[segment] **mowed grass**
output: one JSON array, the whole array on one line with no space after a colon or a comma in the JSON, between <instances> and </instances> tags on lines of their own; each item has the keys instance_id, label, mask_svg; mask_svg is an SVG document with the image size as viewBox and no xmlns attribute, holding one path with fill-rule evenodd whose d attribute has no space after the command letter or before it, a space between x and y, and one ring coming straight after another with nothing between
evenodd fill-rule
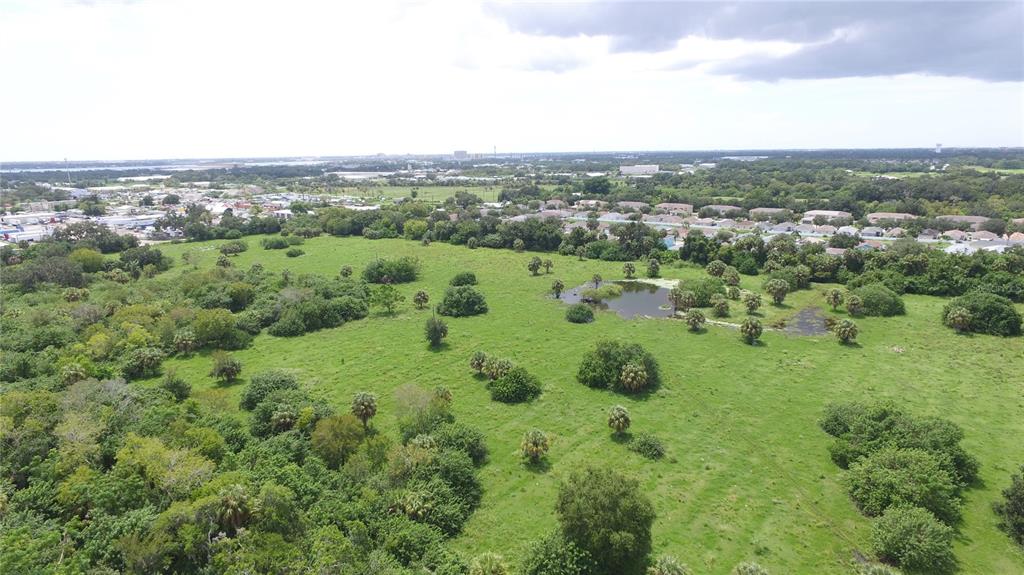
<instances>
[{"instance_id":1,"label":"mowed grass","mask_svg":"<svg viewBox=\"0 0 1024 575\"><path fill-rule=\"evenodd\" d=\"M799 337L766 331L761 347L744 345L733 328L711 326L702 334L691 334L680 320L624 319L605 311L590 325L565 322L563 304L546 296L554 277L573 287L599 273L606 279L621 278L621 264L542 254L556 263L552 274L530 277L525 264L535 254L390 240L321 237L307 241L302 258L260 249L256 238L249 238L250 250L233 259L243 269L258 261L269 269L335 275L342 265L353 265L357 274L373 257L417 256L423 264L419 281L398 286L409 299L393 317L374 312L370 318L296 338L257 337L251 348L234 353L244 364L242 383L220 388L207 374L211 360L205 355L165 362L193 383L196 397L234 411L247 375L273 367L296 368L311 388L345 411L354 392L370 390L381 399L375 425L395 434L394 391L405 384L452 389L457 419L484 430L492 456L481 472L486 495L454 546L468 556L491 550L514 559L529 543L557 526L554 507L559 483L573 471L588 466L610 467L638 479L655 506L654 552L675 554L699 573L725 574L739 561L754 560L778 574L851 574L854 549L869 554L870 520L860 515L843 490L842 473L828 458L829 437L816 426L823 407L829 402L891 398L913 413L946 417L965 428L965 447L980 459L982 485L966 492L964 518L955 546L962 574L1024 573L1024 555L997 527L991 506L1024 458L1024 339L956 335L938 323L943 299L907 295L906 317L857 319L861 332L858 347L840 347L832 337ZM660 389L638 398L585 388L574 380L580 358L602 337L641 343L657 357L664 377ZM452 275L465 269L476 273L491 310L486 316L448 320L451 334L442 350L429 350L422 334L429 311L415 311L410 296L424 288L436 304ZM513 406L493 402L467 363L476 349L510 358L540 376L545 392L532 403ZM647 461L612 439L605 413L614 404L627 405L634 421L630 432L652 432L664 441L669 455L661 461ZM552 437L548 470L534 472L521 464L516 450L523 432L537 426ZM827 308L817 287L787 297L786 307L764 306L764 323L811 305ZM202 266L214 265L217 242L160 246L178 262L183 250L203 250ZM664 278L699 277L700 268L663 266ZM762 278L743 276L744 288L759 290ZM732 322L744 317L738 302L732 302ZM186 269L180 262L164 278Z\"/></svg>"},{"instance_id":2,"label":"mowed grass","mask_svg":"<svg viewBox=\"0 0 1024 575\"><path fill-rule=\"evenodd\" d=\"M337 189L337 193L362 198L366 200L395 199L410 197L413 190L417 190L417 200L429 203L442 203L448 198L461 191L474 194L486 202L496 202L501 191L501 185L497 184L492 186L431 186L427 185L414 187L410 186L347 187Z\"/></svg>"}]
</instances>

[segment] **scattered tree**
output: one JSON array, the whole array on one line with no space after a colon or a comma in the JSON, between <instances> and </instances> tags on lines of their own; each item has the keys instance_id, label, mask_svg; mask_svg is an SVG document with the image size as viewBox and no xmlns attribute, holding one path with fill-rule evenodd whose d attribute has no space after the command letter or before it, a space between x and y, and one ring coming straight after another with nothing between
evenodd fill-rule
<instances>
[{"instance_id":1,"label":"scattered tree","mask_svg":"<svg viewBox=\"0 0 1024 575\"><path fill-rule=\"evenodd\" d=\"M440 345L445 337L448 335L448 325L441 319L434 316L427 319L425 327L425 337L432 347L436 347Z\"/></svg>"},{"instance_id":2,"label":"scattered tree","mask_svg":"<svg viewBox=\"0 0 1024 575\"><path fill-rule=\"evenodd\" d=\"M419 290L414 294L413 298L413 302L417 309L422 310L428 305L429 301L429 296L427 292L423 290Z\"/></svg>"},{"instance_id":3,"label":"scattered tree","mask_svg":"<svg viewBox=\"0 0 1024 575\"><path fill-rule=\"evenodd\" d=\"M691 575L690 570L674 556L668 554L659 556L653 564L647 570L647 575Z\"/></svg>"},{"instance_id":4,"label":"scattered tree","mask_svg":"<svg viewBox=\"0 0 1024 575\"><path fill-rule=\"evenodd\" d=\"M501 555L489 552L487 552L475 557L472 561L469 568L469 575L508 575L512 572Z\"/></svg>"},{"instance_id":5,"label":"scattered tree","mask_svg":"<svg viewBox=\"0 0 1024 575\"><path fill-rule=\"evenodd\" d=\"M517 237L513 242L513 249L517 252L521 252L525 250L525 244L523 240Z\"/></svg>"},{"instance_id":6,"label":"scattered tree","mask_svg":"<svg viewBox=\"0 0 1024 575\"><path fill-rule=\"evenodd\" d=\"M750 318L748 317L741 323L740 328L741 336L745 342L752 345L759 340L760 336L762 335L763 329L759 320L755 318Z\"/></svg>"},{"instance_id":7,"label":"scattered tree","mask_svg":"<svg viewBox=\"0 0 1024 575\"><path fill-rule=\"evenodd\" d=\"M533 464L539 463L541 459L545 457L549 449L549 441L547 435L542 431L538 429L531 429L525 433L521 442L521 452L523 457Z\"/></svg>"},{"instance_id":8,"label":"scattered tree","mask_svg":"<svg viewBox=\"0 0 1024 575\"><path fill-rule=\"evenodd\" d=\"M952 570L955 564L955 560L952 549L953 529L943 524L928 511L919 507L897 506L889 508L874 524L871 537L873 550L882 561L889 562L909 571L919 571L925 573L944 573Z\"/></svg>"},{"instance_id":9,"label":"scattered tree","mask_svg":"<svg viewBox=\"0 0 1024 575\"><path fill-rule=\"evenodd\" d=\"M629 413L627 409L619 404L611 408L608 415L608 426L613 429L616 434L620 435L626 431L631 425L631 421Z\"/></svg>"},{"instance_id":10,"label":"scattered tree","mask_svg":"<svg viewBox=\"0 0 1024 575\"><path fill-rule=\"evenodd\" d=\"M720 260L715 260L710 262L709 262L705 268L705 271L710 275L714 277L721 277L727 268L727 264L726 264Z\"/></svg>"},{"instance_id":11,"label":"scattered tree","mask_svg":"<svg viewBox=\"0 0 1024 575\"><path fill-rule=\"evenodd\" d=\"M478 373L482 373L485 365L488 359L488 357L486 353L482 351L477 351L471 356L470 363L470 367Z\"/></svg>"},{"instance_id":12,"label":"scattered tree","mask_svg":"<svg viewBox=\"0 0 1024 575\"><path fill-rule=\"evenodd\" d=\"M839 341L843 344L849 344L856 340L859 332L858 326L851 320L847 319L844 319L834 326L834 331Z\"/></svg>"},{"instance_id":13,"label":"scattered tree","mask_svg":"<svg viewBox=\"0 0 1024 575\"><path fill-rule=\"evenodd\" d=\"M551 259L545 259L543 263L543 267L545 268L545 272L546 274L550 274L552 269L553 269L554 263Z\"/></svg>"},{"instance_id":14,"label":"scattered tree","mask_svg":"<svg viewBox=\"0 0 1024 575\"><path fill-rule=\"evenodd\" d=\"M565 287L564 283L561 280L557 279L552 283L551 290L557 299L560 299L560 296L563 291Z\"/></svg>"},{"instance_id":15,"label":"scattered tree","mask_svg":"<svg viewBox=\"0 0 1024 575\"><path fill-rule=\"evenodd\" d=\"M647 267L647 276L650 278L656 278L660 277L660 261L653 257L649 259Z\"/></svg>"},{"instance_id":16,"label":"scattered tree","mask_svg":"<svg viewBox=\"0 0 1024 575\"><path fill-rule=\"evenodd\" d=\"M213 361L211 370L209 375L218 379L224 383L234 381L240 374L242 370L242 366L241 362L230 355L222 351L218 351L213 354Z\"/></svg>"},{"instance_id":17,"label":"scattered tree","mask_svg":"<svg viewBox=\"0 0 1024 575\"><path fill-rule=\"evenodd\" d=\"M728 300L719 295L712 299L712 310L716 318L717 317L728 317L729 313L729 307Z\"/></svg>"},{"instance_id":18,"label":"scattered tree","mask_svg":"<svg viewBox=\"0 0 1024 575\"><path fill-rule=\"evenodd\" d=\"M342 414L322 418L316 424L311 436L311 445L314 452L332 469L338 469L355 452L365 435L365 428L353 414Z\"/></svg>"},{"instance_id":19,"label":"scattered tree","mask_svg":"<svg viewBox=\"0 0 1024 575\"><path fill-rule=\"evenodd\" d=\"M180 402L188 398L191 392L191 385L187 383L184 379L177 375L174 369L168 369L161 383L161 387L172 394L176 400Z\"/></svg>"},{"instance_id":20,"label":"scattered tree","mask_svg":"<svg viewBox=\"0 0 1024 575\"><path fill-rule=\"evenodd\" d=\"M693 308L688 311L683 318L689 327L690 331L699 332L703 327L706 321L704 314L698 309Z\"/></svg>"},{"instance_id":21,"label":"scattered tree","mask_svg":"<svg viewBox=\"0 0 1024 575\"><path fill-rule=\"evenodd\" d=\"M592 282L594 286L594 288L599 288L601 283L603 280L602 276L599 274L594 274L592 277Z\"/></svg>"},{"instance_id":22,"label":"scattered tree","mask_svg":"<svg viewBox=\"0 0 1024 575\"><path fill-rule=\"evenodd\" d=\"M1019 472L1011 476L1011 485L1002 491L1003 500L993 503L993 510L1000 519L1000 528L1006 531L1014 541L1020 545L1024 546L1024 465Z\"/></svg>"},{"instance_id":23,"label":"scattered tree","mask_svg":"<svg viewBox=\"0 0 1024 575\"><path fill-rule=\"evenodd\" d=\"M362 424L365 430L368 428L368 422L377 414L377 400L375 395L367 392L359 392L354 396L351 407L351 412Z\"/></svg>"},{"instance_id":24,"label":"scattered tree","mask_svg":"<svg viewBox=\"0 0 1024 575\"><path fill-rule=\"evenodd\" d=\"M842 291L836 288L832 288L825 292L825 300L832 308L835 312L843 302L843 295Z\"/></svg>"},{"instance_id":25,"label":"scattered tree","mask_svg":"<svg viewBox=\"0 0 1024 575\"><path fill-rule=\"evenodd\" d=\"M527 266L532 275L536 276L543 265L541 258L535 255L529 262Z\"/></svg>"},{"instance_id":26,"label":"scattered tree","mask_svg":"<svg viewBox=\"0 0 1024 575\"><path fill-rule=\"evenodd\" d=\"M395 286L387 283L378 286L373 290L370 300L373 305L383 308L389 315L393 314L398 305L405 300L405 296L401 294Z\"/></svg>"},{"instance_id":27,"label":"scattered tree","mask_svg":"<svg viewBox=\"0 0 1024 575\"><path fill-rule=\"evenodd\" d=\"M786 296L790 290L790 284L785 280L776 278L766 281L763 287L766 292L771 296L774 304L777 305L782 305Z\"/></svg>"},{"instance_id":28,"label":"scattered tree","mask_svg":"<svg viewBox=\"0 0 1024 575\"><path fill-rule=\"evenodd\" d=\"M581 324L593 322L594 318L594 312L589 305L582 303L570 305L566 312L566 318L568 322Z\"/></svg>"},{"instance_id":29,"label":"scattered tree","mask_svg":"<svg viewBox=\"0 0 1024 575\"><path fill-rule=\"evenodd\" d=\"M340 270L340 276L343 278L348 278L352 276L353 270L352 266L348 265L343 265Z\"/></svg>"},{"instance_id":30,"label":"scattered tree","mask_svg":"<svg viewBox=\"0 0 1024 575\"><path fill-rule=\"evenodd\" d=\"M633 279L636 269L634 262L626 262L623 266L623 273L627 279Z\"/></svg>"},{"instance_id":31,"label":"scattered tree","mask_svg":"<svg viewBox=\"0 0 1024 575\"><path fill-rule=\"evenodd\" d=\"M845 297L847 313L853 317L860 316L863 312L863 301L857 294L850 293Z\"/></svg>"}]
</instances>

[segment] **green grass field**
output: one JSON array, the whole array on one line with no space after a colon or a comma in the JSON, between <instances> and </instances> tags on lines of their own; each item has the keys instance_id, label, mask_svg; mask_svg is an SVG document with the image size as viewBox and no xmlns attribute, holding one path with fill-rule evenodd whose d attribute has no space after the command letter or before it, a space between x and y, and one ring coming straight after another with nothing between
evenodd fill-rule
<instances>
[{"instance_id":1,"label":"green grass field","mask_svg":"<svg viewBox=\"0 0 1024 575\"><path fill-rule=\"evenodd\" d=\"M997 172L1001 174L1007 175L1018 174L1024 174L1024 169L1016 168L1018 169L1010 168L993 168L981 166L976 166L972 165L970 166L965 166L965 168L972 169L983 172Z\"/></svg>"},{"instance_id":2,"label":"green grass field","mask_svg":"<svg viewBox=\"0 0 1024 575\"><path fill-rule=\"evenodd\" d=\"M565 322L563 304L546 296L554 277L574 287L599 272L606 280L621 277L621 264L553 255L554 273L531 278L525 265L533 254L391 240L319 238L306 241L305 256L287 259L282 251L265 251L250 237L251 249L234 259L242 269L258 261L269 269L334 275L346 263L357 270L377 256L417 255L423 264L420 281L399 286L409 300L416 290L426 289L435 303L456 271L475 271L491 309L485 316L449 320L450 336L442 351L427 348L422 327L430 311L416 311L408 300L393 318L376 313L361 321L291 339L259 335L251 348L234 353L244 364L243 376L272 367L297 368L310 387L344 410L355 391L376 392L381 403L376 425L394 434L394 389L410 383L430 388L442 384L453 390L457 418L485 431L492 456L481 472L485 498L454 545L468 555L490 550L513 558L530 542L555 527L554 503L559 482L575 469L589 465L610 466L638 478L655 506L654 549L677 555L697 573L725 574L739 561L755 560L776 574L852 574L855 549L869 554L870 521L857 512L841 484L843 472L828 459L829 438L815 423L827 402L889 398L916 414L947 417L965 428L964 446L981 461L982 486L966 491L964 518L956 544L962 574L1024 574L1024 553L996 528L990 507L1024 457L1024 338L960 337L939 324L942 299L907 295L907 316L859 319L859 346L843 348L831 337L799 337L766 331L763 346L745 346L733 329L711 326L702 334L689 333L680 320L624 319L605 311L590 325ZM640 342L658 357L664 378L660 389L646 397L629 397L587 388L574 381L580 357L601 337ZM476 349L510 358L540 376L545 392L532 403L513 406L492 402L467 363ZM650 462L612 440L605 413L614 403L629 407L635 432L653 432L667 444L667 458ZM208 356L166 361L194 384L196 397L235 412L243 384L219 388L208 374ZM517 449L522 433L533 426L545 430L553 438L547 471L531 471L519 463ZM791 295L783 308L765 307L765 323L813 304L827 309L817 287ZM202 248L202 266L213 265L217 242L160 246L179 263L162 278L182 272L181 252ZM662 267L665 278L696 277L703 272L696 267ZM744 288L760 289L761 279L743 276ZM732 301L734 321L743 317L739 304Z\"/></svg>"}]
</instances>

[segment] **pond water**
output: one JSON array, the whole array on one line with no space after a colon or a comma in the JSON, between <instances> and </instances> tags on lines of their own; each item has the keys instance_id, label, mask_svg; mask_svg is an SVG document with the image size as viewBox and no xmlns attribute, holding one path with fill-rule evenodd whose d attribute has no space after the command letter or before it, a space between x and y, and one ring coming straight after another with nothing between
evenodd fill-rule
<instances>
[{"instance_id":1,"label":"pond water","mask_svg":"<svg viewBox=\"0 0 1024 575\"><path fill-rule=\"evenodd\" d=\"M612 283L622 286L622 295L605 300L599 304L592 304L595 308L615 311L622 317L628 319L640 316L659 317L671 317L673 313L668 301L669 289L645 282L635 281L617 281ZM591 282L562 292L561 300L569 305L581 302L581 294L586 290L594 287Z\"/></svg>"}]
</instances>

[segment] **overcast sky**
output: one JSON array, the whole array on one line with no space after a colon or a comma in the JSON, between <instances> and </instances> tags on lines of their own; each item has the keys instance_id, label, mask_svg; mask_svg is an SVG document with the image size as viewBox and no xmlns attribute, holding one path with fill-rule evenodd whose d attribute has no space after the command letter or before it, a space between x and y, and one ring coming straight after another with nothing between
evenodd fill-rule
<instances>
[{"instance_id":1,"label":"overcast sky","mask_svg":"<svg viewBox=\"0 0 1024 575\"><path fill-rule=\"evenodd\" d=\"M90 1L0 0L0 161L269 156L302 156L469 151L562 151L864 147L1024 146L1024 2L642 2L500 3L343 1L96 0Z\"/></svg>"}]
</instances>

